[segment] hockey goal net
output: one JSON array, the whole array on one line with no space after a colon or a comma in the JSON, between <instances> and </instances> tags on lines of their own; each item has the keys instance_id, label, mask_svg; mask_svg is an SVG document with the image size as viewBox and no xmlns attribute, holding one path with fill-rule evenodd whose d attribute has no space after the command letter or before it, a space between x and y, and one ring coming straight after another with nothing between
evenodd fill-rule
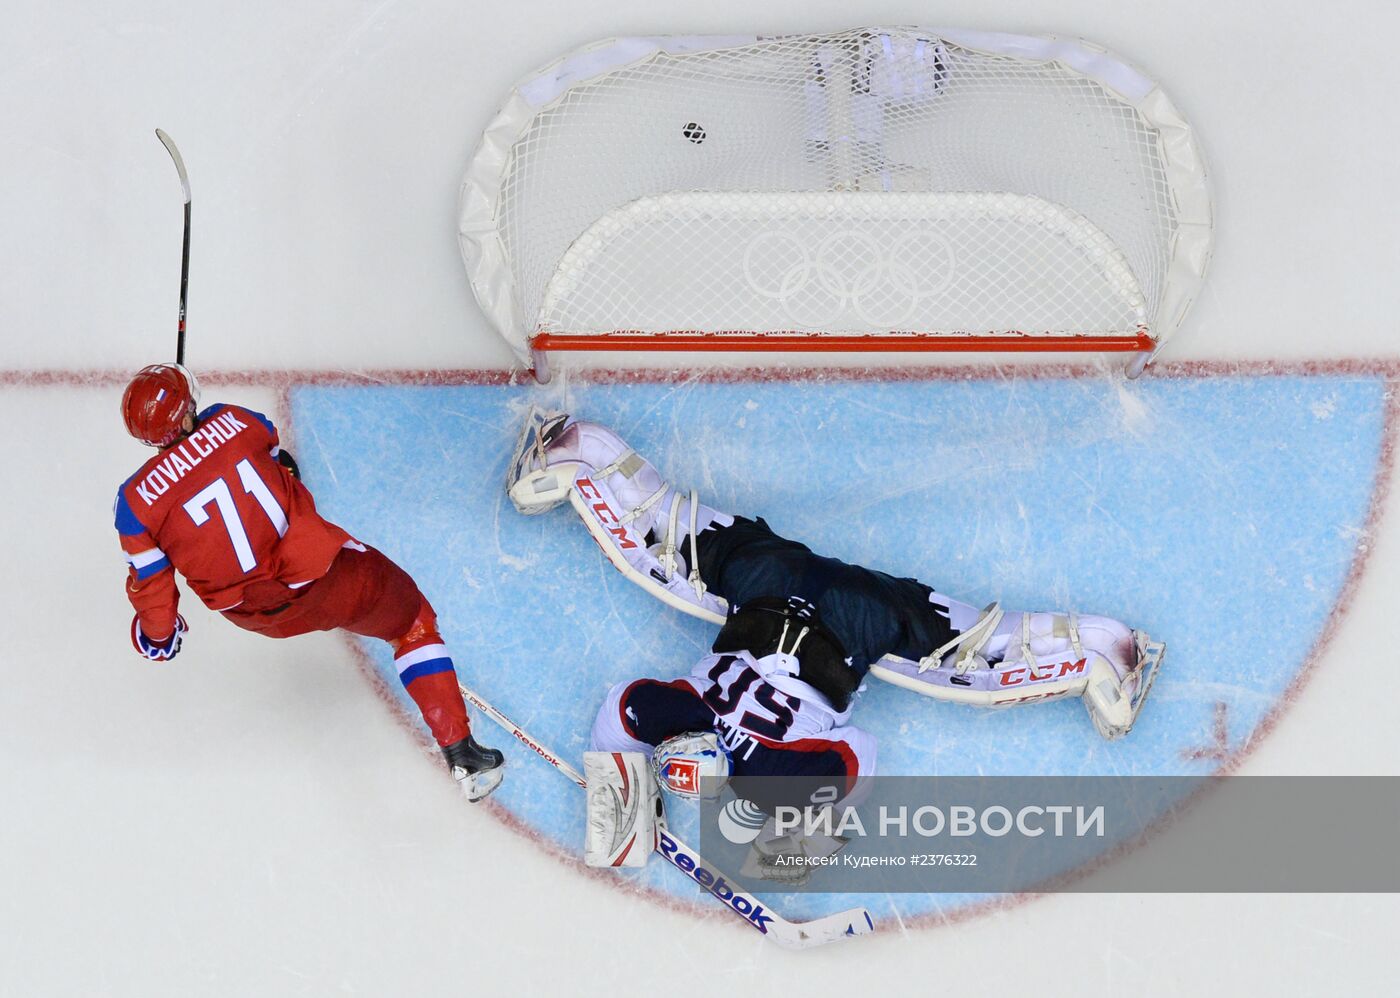
<instances>
[{"instance_id":1,"label":"hockey goal net","mask_svg":"<svg viewBox=\"0 0 1400 998\"><path fill-rule=\"evenodd\" d=\"M912 28L868 28L827 35L613 39L569 54L518 85L486 132L463 181L460 208L461 248L479 304L520 357L544 377L550 350L815 352L968 351L1123 351L1134 374L1179 324L1203 277L1211 245L1211 204L1202 161L1191 130L1156 83L1110 54L1080 41Z\"/></svg>"}]
</instances>

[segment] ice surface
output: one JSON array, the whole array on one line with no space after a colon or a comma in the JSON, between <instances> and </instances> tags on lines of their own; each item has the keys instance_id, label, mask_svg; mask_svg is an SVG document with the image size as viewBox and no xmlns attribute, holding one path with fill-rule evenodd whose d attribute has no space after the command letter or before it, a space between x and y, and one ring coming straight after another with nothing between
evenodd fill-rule
<instances>
[{"instance_id":1,"label":"ice surface","mask_svg":"<svg viewBox=\"0 0 1400 998\"><path fill-rule=\"evenodd\" d=\"M1368 516L1383 437L1385 385L1380 377L1163 378L1128 385L1102 380L1018 380L621 385L572 384L561 401L580 417L609 423L674 481L722 510L766 517L774 528L825 553L919 579L972 603L1111 614L1168 641L1169 655L1148 707L1129 739L1111 745L1099 738L1076 700L995 712L941 705L871 679L853 720L879 737L880 772L888 774L1151 775L1202 772L1223 760L1190 758L1191 750L1212 742L1221 709L1230 751L1245 743L1300 672L1344 584ZM662 607L610 567L569 507L548 516L522 517L506 500L502 484L523 408L540 390L480 385L431 388L299 388L291 393L293 423L315 427L315 447L303 450L302 467L324 510L343 525L376 525L379 543L431 592L468 684L576 766L606 688L642 675L674 679L707 652L714 626ZM583 798L549 766L518 746L498 802L563 849L578 849ZM978 897L905 896L866 904L915 917L980 902ZM808 917L862 900L795 894L771 903ZM639 878L653 889L690 897L685 881L656 863ZM388 649L370 646L385 679L395 678ZM397 444L377 461L359 459L388 438Z\"/></svg>"}]
</instances>

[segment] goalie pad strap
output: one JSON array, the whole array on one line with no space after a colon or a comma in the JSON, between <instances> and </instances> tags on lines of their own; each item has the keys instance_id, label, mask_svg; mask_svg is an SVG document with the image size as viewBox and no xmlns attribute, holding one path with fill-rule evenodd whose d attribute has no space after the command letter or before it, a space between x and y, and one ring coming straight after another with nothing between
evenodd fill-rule
<instances>
[{"instance_id":1,"label":"goalie pad strap","mask_svg":"<svg viewBox=\"0 0 1400 998\"><path fill-rule=\"evenodd\" d=\"M668 579L674 577L676 566L676 550L675 539L677 530L679 511L679 501L675 501L671 506L668 526L665 539L661 561L664 573Z\"/></svg>"},{"instance_id":2,"label":"goalie pad strap","mask_svg":"<svg viewBox=\"0 0 1400 998\"><path fill-rule=\"evenodd\" d=\"M620 522L627 525L640 516L649 511L651 507L667 495L670 490L669 485L664 485L656 491L635 508L622 515ZM605 479L605 475L600 474L596 476L599 480Z\"/></svg>"},{"instance_id":3,"label":"goalie pad strap","mask_svg":"<svg viewBox=\"0 0 1400 998\"><path fill-rule=\"evenodd\" d=\"M659 552L648 548L645 535L635 523L624 523L616 510L627 507L618 501L607 484L595 478L590 470L575 467L572 487L569 491L570 501L605 555L624 575L661 600L687 613L722 624L726 615L727 603L707 591L702 582L698 595L694 582L663 570L664 544Z\"/></svg>"},{"instance_id":4,"label":"goalie pad strap","mask_svg":"<svg viewBox=\"0 0 1400 998\"><path fill-rule=\"evenodd\" d=\"M990 640L1005 614L997 601L984 608L976 623L958 634L918 661L918 670L920 674L941 666L944 654L955 649L961 649L956 659L958 675L962 675L976 664L978 655Z\"/></svg>"},{"instance_id":5,"label":"goalie pad strap","mask_svg":"<svg viewBox=\"0 0 1400 998\"><path fill-rule=\"evenodd\" d=\"M692 489L689 496L689 535L691 570L688 577L698 599L704 596L707 588L701 578L699 572L699 564L697 534L697 522L699 505L697 492Z\"/></svg>"}]
</instances>

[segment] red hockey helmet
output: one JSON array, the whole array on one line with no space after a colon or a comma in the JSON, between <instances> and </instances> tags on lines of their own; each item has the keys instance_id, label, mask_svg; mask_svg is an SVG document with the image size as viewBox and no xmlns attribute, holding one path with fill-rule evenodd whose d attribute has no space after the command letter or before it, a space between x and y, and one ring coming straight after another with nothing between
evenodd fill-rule
<instances>
[{"instance_id":1,"label":"red hockey helmet","mask_svg":"<svg viewBox=\"0 0 1400 998\"><path fill-rule=\"evenodd\" d=\"M185 417L196 413L198 402L198 385L192 374L181 365L155 364L141 369L128 384L122 399L122 412L127 430L135 438L150 446L162 448L172 444L182 434Z\"/></svg>"}]
</instances>

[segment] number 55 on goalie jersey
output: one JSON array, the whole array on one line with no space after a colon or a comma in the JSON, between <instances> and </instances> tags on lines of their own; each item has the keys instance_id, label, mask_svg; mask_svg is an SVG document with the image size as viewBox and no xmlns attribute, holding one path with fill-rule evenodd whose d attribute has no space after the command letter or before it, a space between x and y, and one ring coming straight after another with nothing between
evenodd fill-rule
<instances>
[{"instance_id":1,"label":"number 55 on goalie jersey","mask_svg":"<svg viewBox=\"0 0 1400 998\"><path fill-rule=\"evenodd\" d=\"M171 569L178 569L193 590L210 609L223 611L240 605L251 587L270 582L295 588L321 578L350 537L345 531L319 517L311 493L277 460L280 444L277 428L262 414L237 406L216 403L199 413L195 431L151 458L119 488L115 504L115 523L129 567L127 592L147 635L166 635L173 628L179 598Z\"/></svg>"},{"instance_id":2,"label":"number 55 on goalie jersey","mask_svg":"<svg viewBox=\"0 0 1400 998\"><path fill-rule=\"evenodd\" d=\"M773 655L757 657L746 651L708 655L685 677L670 681L643 679L618 684L611 689L595 719L590 746L593 750L650 752L661 742L681 734L713 731L732 759L732 781L746 798L766 807L792 803L852 801L859 779L876 773L876 740L868 731L849 725L850 709L837 711L819 691L784 671L791 656ZM828 788L831 792L808 800L810 790ZM786 799L796 789L802 789L801 800ZM764 782L771 777L787 777L785 783Z\"/></svg>"}]
</instances>

